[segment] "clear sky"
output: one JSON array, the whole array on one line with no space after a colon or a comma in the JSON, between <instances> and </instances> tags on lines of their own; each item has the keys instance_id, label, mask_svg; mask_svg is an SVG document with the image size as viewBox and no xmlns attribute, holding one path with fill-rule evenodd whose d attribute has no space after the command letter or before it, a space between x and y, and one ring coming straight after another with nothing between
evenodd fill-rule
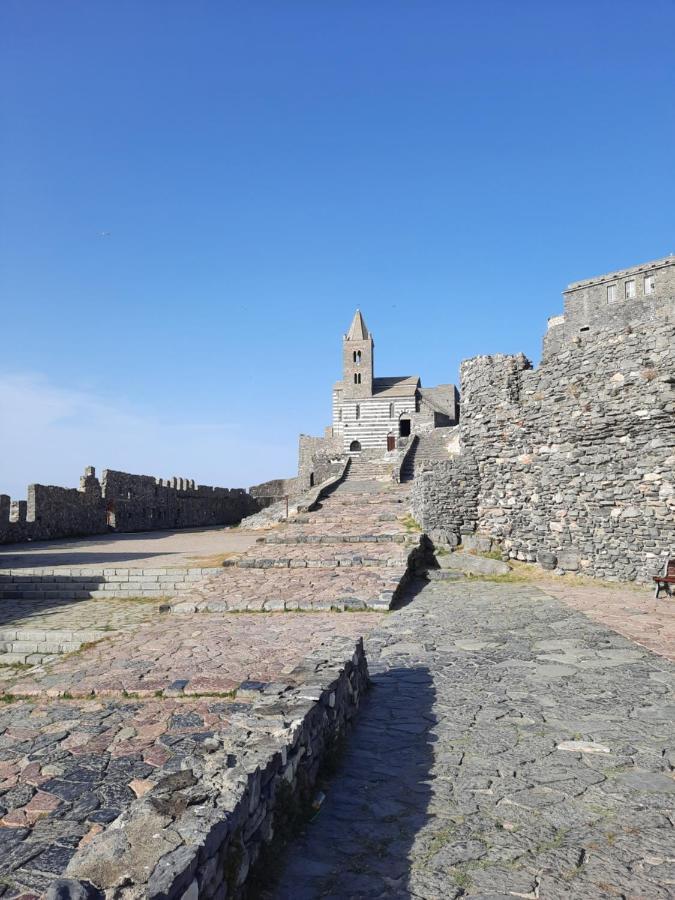
<instances>
[{"instance_id":1,"label":"clear sky","mask_svg":"<svg viewBox=\"0 0 675 900\"><path fill-rule=\"evenodd\" d=\"M560 291L571 281L675 252L675 93L675 2L484 0L244 0L2 0L0 7L0 286L2 349L0 360L0 490L21 497L29 481L73 485L86 464L166 477L177 474L210 484L241 485L294 473L297 432L318 433L330 420L330 385L340 374L341 337L358 305L375 337L378 375L419 374L427 385L456 380L460 359L481 353L523 351L537 362L547 317L561 311Z\"/></svg>"}]
</instances>

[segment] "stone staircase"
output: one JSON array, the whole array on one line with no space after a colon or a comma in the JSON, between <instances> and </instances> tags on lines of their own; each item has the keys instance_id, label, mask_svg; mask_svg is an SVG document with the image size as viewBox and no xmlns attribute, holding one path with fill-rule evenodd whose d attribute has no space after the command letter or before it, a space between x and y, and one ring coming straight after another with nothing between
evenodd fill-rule
<instances>
[{"instance_id":1,"label":"stone staircase","mask_svg":"<svg viewBox=\"0 0 675 900\"><path fill-rule=\"evenodd\" d=\"M343 484L356 482L389 480L391 477L391 466L385 461L375 461L359 455L354 455L350 457L350 462L345 476L342 482Z\"/></svg>"},{"instance_id":2,"label":"stone staircase","mask_svg":"<svg viewBox=\"0 0 675 900\"><path fill-rule=\"evenodd\" d=\"M194 584L213 572L219 572L220 568L188 568L184 569L158 568L90 568L83 569L58 567L54 568L8 569L0 571L0 603L4 600L53 600L58 601L139 597L153 597L158 598L191 590Z\"/></svg>"},{"instance_id":3,"label":"stone staircase","mask_svg":"<svg viewBox=\"0 0 675 900\"><path fill-rule=\"evenodd\" d=\"M418 435L412 448L406 457L401 472L402 481L411 481L421 466L428 462L447 460L449 456L446 447L455 428L454 426L437 428L426 434Z\"/></svg>"},{"instance_id":4,"label":"stone staircase","mask_svg":"<svg viewBox=\"0 0 675 900\"><path fill-rule=\"evenodd\" d=\"M30 665L39 664L53 656L73 652L80 649L83 644L93 642L108 636L108 632L93 630L74 630L68 629L58 630L46 629L0 628L0 665Z\"/></svg>"}]
</instances>

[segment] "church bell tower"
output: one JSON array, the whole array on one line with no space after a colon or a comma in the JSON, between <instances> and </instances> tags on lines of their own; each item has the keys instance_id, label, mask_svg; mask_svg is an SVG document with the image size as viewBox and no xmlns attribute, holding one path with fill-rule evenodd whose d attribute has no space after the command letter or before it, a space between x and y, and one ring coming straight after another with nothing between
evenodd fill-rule
<instances>
[{"instance_id":1,"label":"church bell tower","mask_svg":"<svg viewBox=\"0 0 675 900\"><path fill-rule=\"evenodd\" d=\"M373 397L374 341L365 324L361 312L357 309L348 332L343 339L343 366L344 394L345 398L359 399Z\"/></svg>"}]
</instances>

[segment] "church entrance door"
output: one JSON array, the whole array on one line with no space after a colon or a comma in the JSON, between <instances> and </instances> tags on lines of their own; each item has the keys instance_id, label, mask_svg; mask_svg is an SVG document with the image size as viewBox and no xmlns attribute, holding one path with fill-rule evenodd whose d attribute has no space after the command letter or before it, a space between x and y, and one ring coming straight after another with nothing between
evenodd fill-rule
<instances>
[{"instance_id":1,"label":"church entrance door","mask_svg":"<svg viewBox=\"0 0 675 900\"><path fill-rule=\"evenodd\" d=\"M396 446L396 436L390 433L387 437L387 451L391 451L395 450Z\"/></svg>"}]
</instances>

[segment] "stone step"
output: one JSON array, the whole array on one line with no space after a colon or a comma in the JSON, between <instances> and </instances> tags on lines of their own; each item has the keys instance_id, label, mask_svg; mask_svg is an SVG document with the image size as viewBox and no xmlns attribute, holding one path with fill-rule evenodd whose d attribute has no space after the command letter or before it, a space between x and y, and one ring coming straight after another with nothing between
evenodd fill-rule
<instances>
[{"instance_id":1,"label":"stone step","mask_svg":"<svg viewBox=\"0 0 675 900\"><path fill-rule=\"evenodd\" d=\"M74 652L80 649L83 645L109 636L109 632L90 630L78 630L48 629L2 629L0 633L0 665L20 663L35 664L48 657Z\"/></svg>"},{"instance_id":2,"label":"stone step","mask_svg":"<svg viewBox=\"0 0 675 900\"><path fill-rule=\"evenodd\" d=\"M426 572L427 579L431 581L454 581L461 580L465 577L462 573L455 571L451 571L439 569L428 569Z\"/></svg>"},{"instance_id":3,"label":"stone step","mask_svg":"<svg viewBox=\"0 0 675 900\"><path fill-rule=\"evenodd\" d=\"M50 657L48 655L36 653L1 652L0 652L0 666L6 666L32 664L39 664Z\"/></svg>"},{"instance_id":4,"label":"stone step","mask_svg":"<svg viewBox=\"0 0 675 900\"><path fill-rule=\"evenodd\" d=\"M324 557L317 559L306 559L282 557L248 557L237 560L226 560L225 567L268 569L328 568L338 568L359 566L374 567L382 567L401 566L406 564L407 556L402 555L383 558L363 556L356 554L342 557Z\"/></svg>"},{"instance_id":5,"label":"stone step","mask_svg":"<svg viewBox=\"0 0 675 900\"><path fill-rule=\"evenodd\" d=\"M105 637L108 632L92 629L81 630L63 629L44 629L2 628L0 632L0 643L20 641L37 642L45 641L56 642L76 642L83 643L93 641Z\"/></svg>"},{"instance_id":6,"label":"stone step","mask_svg":"<svg viewBox=\"0 0 675 900\"><path fill-rule=\"evenodd\" d=\"M168 584L154 585L122 585L115 583L97 585L96 589L88 590L79 590L67 589L56 591L47 586L41 585L31 588L16 587L13 591L0 589L0 602L12 600L41 601L71 601L91 599L152 598L159 598L189 592L197 585L193 582L184 582L174 585Z\"/></svg>"},{"instance_id":7,"label":"stone step","mask_svg":"<svg viewBox=\"0 0 675 900\"><path fill-rule=\"evenodd\" d=\"M378 535L367 534L359 535L339 534L317 535L308 534L287 536L283 535L272 535L259 539L259 543L270 544L340 544L363 543L406 543L408 535L401 532Z\"/></svg>"}]
</instances>

